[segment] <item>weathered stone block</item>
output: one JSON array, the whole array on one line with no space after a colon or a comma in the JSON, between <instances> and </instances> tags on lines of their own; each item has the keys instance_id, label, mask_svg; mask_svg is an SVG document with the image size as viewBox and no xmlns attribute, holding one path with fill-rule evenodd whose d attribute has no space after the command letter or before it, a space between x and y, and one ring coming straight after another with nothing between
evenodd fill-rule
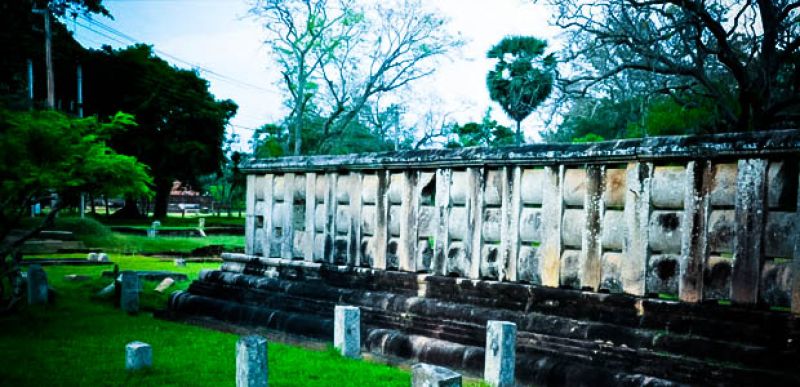
<instances>
[{"instance_id":1,"label":"weathered stone block","mask_svg":"<svg viewBox=\"0 0 800 387\"><path fill-rule=\"evenodd\" d=\"M362 181L362 203L372 205L376 204L377 196L378 184L378 180L377 175L373 174L364 174Z\"/></svg>"},{"instance_id":2,"label":"weathered stone block","mask_svg":"<svg viewBox=\"0 0 800 387\"><path fill-rule=\"evenodd\" d=\"M433 239L421 239L417 241L417 246L415 250L416 258L416 272L430 272L432 267L432 261L434 252L433 247Z\"/></svg>"},{"instance_id":3,"label":"weathered stone block","mask_svg":"<svg viewBox=\"0 0 800 387\"><path fill-rule=\"evenodd\" d=\"M713 164L713 176L710 189L710 206L732 206L735 204L737 164Z\"/></svg>"},{"instance_id":4,"label":"weathered stone block","mask_svg":"<svg viewBox=\"0 0 800 387\"><path fill-rule=\"evenodd\" d=\"M707 236L709 247L709 251L714 252L722 252L731 253L733 250L734 224L735 210L715 210L710 213L708 222L709 228Z\"/></svg>"},{"instance_id":5,"label":"weathered stone block","mask_svg":"<svg viewBox=\"0 0 800 387\"><path fill-rule=\"evenodd\" d=\"M518 271L517 276L518 281L531 283L532 284L541 284L541 280L539 270L539 264L536 253L537 248L532 245L522 245L519 249L519 262L517 268Z\"/></svg>"},{"instance_id":6,"label":"weathered stone block","mask_svg":"<svg viewBox=\"0 0 800 387\"><path fill-rule=\"evenodd\" d=\"M435 173L427 172L419 172L418 177L417 186L419 190L419 206L434 206L435 204L436 188Z\"/></svg>"},{"instance_id":7,"label":"weathered stone block","mask_svg":"<svg viewBox=\"0 0 800 387\"><path fill-rule=\"evenodd\" d=\"M482 248L481 254L480 277L484 279L497 280L499 273L498 262L500 259L500 253L499 245L488 244L484 244Z\"/></svg>"},{"instance_id":8,"label":"weathered stone block","mask_svg":"<svg viewBox=\"0 0 800 387\"><path fill-rule=\"evenodd\" d=\"M499 242L501 235L501 209L497 208L489 208L484 210L484 215L482 224L483 232L483 239L488 242Z\"/></svg>"},{"instance_id":9,"label":"weathered stone block","mask_svg":"<svg viewBox=\"0 0 800 387\"><path fill-rule=\"evenodd\" d=\"M237 341L236 348L236 387L264 387L268 386L268 341L264 337L252 335L243 337Z\"/></svg>"},{"instance_id":10,"label":"weathered stone block","mask_svg":"<svg viewBox=\"0 0 800 387\"><path fill-rule=\"evenodd\" d=\"M305 230L305 211L306 209L305 204L294 204L292 207L292 226L295 231L301 230L299 231Z\"/></svg>"},{"instance_id":11,"label":"weathered stone block","mask_svg":"<svg viewBox=\"0 0 800 387\"><path fill-rule=\"evenodd\" d=\"M282 227L284 223L285 210L285 206L280 203L274 203L271 213L272 219L272 223L273 227Z\"/></svg>"},{"instance_id":12,"label":"weathered stone block","mask_svg":"<svg viewBox=\"0 0 800 387\"><path fill-rule=\"evenodd\" d=\"M436 216L435 207L426 205L424 206L420 206L418 210L418 216L417 235L421 238L425 238L432 237L436 234L437 220Z\"/></svg>"},{"instance_id":13,"label":"weathered stone block","mask_svg":"<svg viewBox=\"0 0 800 387\"><path fill-rule=\"evenodd\" d=\"M454 207L450 210L449 229L449 235L451 240L460 241L466 240L467 236L466 234L468 226L467 211L466 207Z\"/></svg>"},{"instance_id":14,"label":"weathered stone block","mask_svg":"<svg viewBox=\"0 0 800 387\"><path fill-rule=\"evenodd\" d=\"M484 379L493 386L504 387L515 386L515 365L516 333L517 329L516 324L504 321L495 321L489 320L487 324L485 356L484 375Z\"/></svg>"},{"instance_id":15,"label":"weathered stone block","mask_svg":"<svg viewBox=\"0 0 800 387\"><path fill-rule=\"evenodd\" d=\"M27 299L29 305L46 304L48 301L48 285L47 276L41 265L35 264L31 264L27 271Z\"/></svg>"},{"instance_id":16,"label":"weathered stone block","mask_svg":"<svg viewBox=\"0 0 800 387\"><path fill-rule=\"evenodd\" d=\"M327 221L327 209L325 204L318 204L314 210L315 224L315 230L318 232L324 232L326 227Z\"/></svg>"},{"instance_id":17,"label":"weathered stone block","mask_svg":"<svg viewBox=\"0 0 800 387\"><path fill-rule=\"evenodd\" d=\"M522 208L520 216L520 222L519 235L521 242L540 242L542 237L541 234L541 209L535 208Z\"/></svg>"},{"instance_id":18,"label":"weathered stone block","mask_svg":"<svg viewBox=\"0 0 800 387\"><path fill-rule=\"evenodd\" d=\"M390 183L388 193L389 203L393 205L400 205L402 201L403 192L405 188L405 177L403 173L392 173L390 177Z\"/></svg>"},{"instance_id":19,"label":"weathered stone block","mask_svg":"<svg viewBox=\"0 0 800 387\"><path fill-rule=\"evenodd\" d=\"M345 264L349 262L348 257L348 247L349 237L344 236L340 236L335 238L334 243L333 250L333 263L338 264Z\"/></svg>"},{"instance_id":20,"label":"weathered stone block","mask_svg":"<svg viewBox=\"0 0 800 387\"><path fill-rule=\"evenodd\" d=\"M361 210L361 230L363 235L371 236L376 234L376 206L372 205L364 205Z\"/></svg>"},{"instance_id":21,"label":"weathered stone block","mask_svg":"<svg viewBox=\"0 0 800 387\"><path fill-rule=\"evenodd\" d=\"M306 178L305 174L296 174L294 180L294 201L306 201Z\"/></svg>"},{"instance_id":22,"label":"weathered stone block","mask_svg":"<svg viewBox=\"0 0 800 387\"><path fill-rule=\"evenodd\" d=\"M252 180L254 188L253 191L253 196L254 200L264 200L267 192L267 182L265 176L254 176L253 180Z\"/></svg>"},{"instance_id":23,"label":"weathered stone block","mask_svg":"<svg viewBox=\"0 0 800 387\"><path fill-rule=\"evenodd\" d=\"M389 238L386 249L386 268L392 270L398 270L400 263L398 252L400 242L400 238Z\"/></svg>"},{"instance_id":24,"label":"weathered stone block","mask_svg":"<svg viewBox=\"0 0 800 387\"><path fill-rule=\"evenodd\" d=\"M273 201L283 201L284 196L285 182L285 177L282 175L275 175L273 179Z\"/></svg>"},{"instance_id":25,"label":"weathered stone block","mask_svg":"<svg viewBox=\"0 0 800 387\"><path fill-rule=\"evenodd\" d=\"M485 181L484 202L485 206L500 206L502 203L502 189L503 181L502 170L487 170Z\"/></svg>"},{"instance_id":26,"label":"weathered stone block","mask_svg":"<svg viewBox=\"0 0 800 387\"><path fill-rule=\"evenodd\" d=\"M564 174L563 199L565 204L571 206L583 206L586 193L586 169L565 169Z\"/></svg>"},{"instance_id":27,"label":"weathered stone block","mask_svg":"<svg viewBox=\"0 0 800 387\"><path fill-rule=\"evenodd\" d=\"M263 200L259 200L255 202L254 213L254 214L259 215L264 215L266 212L266 205L264 201Z\"/></svg>"},{"instance_id":28,"label":"weathered stone block","mask_svg":"<svg viewBox=\"0 0 800 387\"><path fill-rule=\"evenodd\" d=\"M605 207L610 208L620 208L624 206L625 198L627 187L627 173L626 169L605 169L606 178L603 196Z\"/></svg>"},{"instance_id":29,"label":"weathered stone block","mask_svg":"<svg viewBox=\"0 0 800 387\"><path fill-rule=\"evenodd\" d=\"M368 237L364 237L361 241L360 251L361 255L360 266L365 267L373 267L375 261L376 249L376 238Z\"/></svg>"},{"instance_id":30,"label":"weathered stone block","mask_svg":"<svg viewBox=\"0 0 800 387\"><path fill-rule=\"evenodd\" d=\"M361 358L360 331L360 310L358 307L337 305L335 308L334 323L334 345L340 352L343 356L351 358Z\"/></svg>"},{"instance_id":31,"label":"weathered stone block","mask_svg":"<svg viewBox=\"0 0 800 387\"><path fill-rule=\"evenodd\" d=\"M128 313L138 313L139 309L139 301L140 283L138 273L131 271L123 271L121 274L121 283L120 306L122 310Z\"/></svg>"},{"instance_id":32,"label":"weathered stone block","mask_svg":"<svg viewBox=\"0 0 800 387\"><path fill-rule=\"evenodd\" d=\"M93 262L97 261L97 257L98 255L97 253L91 252L92 253L88 253L87 257L87 261Z\"/></svg>"},{"instance_id":33,"label":"weathered stone block","mask_svg":"<svg viewBox=\"0 0 800 387\"><path fill-rule=\"evenodd\" d=\"M679 255L665 254L663 255L652 255L648 264L648 269L646 279L646 292L652 294L664 293L665 294L677 295L678 291L679 267Z\"/></svg>"},{"instance_id":34,"label":"weathered stone block","mask_svg":"<svg viewBox=\"0 0 800 387\"><path fill-rule=\"evenodd\" d=\"M599 289L604 289L614 293L622 292L621 271L621 267L623 256L621 253L606 253L602 255L601 262L601 280Z\"/></svg>"},{"instance_id":35,"label":"weathered stone block","mask_svg":"<svg viewBox=\"0 0 800 387\"><path fill-rule=\"evenodd\" d=\"M350 195L352 181L354 180L352 175L346 174L344 175L338 175L336 185L336 197L337 203L342 204L348 204L350 201L349 193Z\"/></svg>"},{"instance_id":36,"label":"weathered stone block","mask_svg":"<svg viewBox=\"0 0 800 387\"><path fill-rule=\"evenodd\" d=\"M607 249L622 250L626 232L624 211L609 210L604 213L602 229L602 244L603 248Z\"/></svg>"},{"instance_id":37,"label":"weathered stone block","mask_svg":"<svg viewBox=\"0 0 800 387\"><path fill-rule=\"evenodd\" d=\"M541 205L543 201L543 191L542 187L544 183L544 170L540 169L527 169L522 171L520 194L522 202L526 205Z\"/></svg>"},{"instance_id":38,"label":"weathered stone block","mask_svg":"<svg viewBox=\"0 0 800 387\"><path fill-rule=\"evenodd\" d=\"M388 223L387 225L389 234L391 236L398 237L400 236L401 222L401 209L402 209L400 205L391 205L388 212L389 212Z\"/></svg>"},{"instance_id":39,"label":"weathered stone block","mask_svg":"<svg viewBox=\"0 0 800 387\"><path fill-rule=\"evenodd\" d=\"M313 254L315 262L322 262L325 258L326 242L327 238L325 234L321 233L316 233L314 237L314 250Z\"/></svg>"},{"instance_id":40,"label":"weathered stone block","mask_svg":"<svg viewBox=\"0 0 800 387\"><path fill-rule=\"evenodd\" d=\"M761 300L768 305L789 307L791 303L792 277L792 261L784 259L769 259L764 264L761 275L760 292L759 292Z\"/></svg>"},{"instance_id":41,"label":"weathered stone block","mask_svg":"<svg viewBox=\"0 0 800 387\"><path fill-rule=\"evenodd\" d=\"M304 258L304 253L305 245L307 240L307 236L305 231L298 231L296 229L293 236L292 253L293 258Z\"/></svg>"},{"instance_id":42,"label":"weathered stone block","mask_svg":"<svg viewBox=\"0 0 800 387\"><path fill-rule=\"evenodd\" d=\"M584 209L567 209L563 211L563 218L561 232L562 230L562 242L564 246L567 246L580 248L582 245L583 232L586 226L586 215Z\"/></svg>"},{"instance_id":43,"label":"weathered stone block","mask_svg":"<svg viewBox=\"0 0 800 387\"><path fill-rule=\"evenodd\" d=\"M129 371L137 371L153 367L152 366L152 348L149 344L137 341L126 344L126 369Z\"/></svg>"},{"instance_id":44,"label":"weathered stone block","mask_svg":"<svg viewBox=\"0 0 800 387\"><path fill-rule=\"evenodd\" d=\"M315 199L317 203L323 203L327 194L327 176L323 175L317 175L315 182Z\"/></svg>"},{"instance_id":45,"label":"weathered stone block","mask_svg":"<svg viewBox=\"0 0 800 387\"><path fill-rule=\"evenodd\" d=\"M467 277L470 271L471 264L471 260L467 253L464 243L459 241L457 242L450 242L447 254L445 267L446 271L446 275L455 275L461 277Z\"/></svg>"},{"instance_id":46,"label":"weathered stone block","mask_svg":"<svg viewBox=\"0 0 800 387\"><path fill-rule=\"evenodd\" d=\"M770 161L767 176L767 198L768 208L773 209L794 209L797 203L797 183L798 169L797 159L785 161Z\"/></svg>"},{"instance_id":47,"label":"weathered stone block","mask_svg":"<svg viewBox=\"0 0 800 387\"><path fill-rule=\"evenodd\" d=\"M336 213L336 223L335 221L336 232L339 234L345 234L349 233L350 229L351 221L351 212L349 207L345 205L338 205Z\"/></svg>"},{"instance_id":48,"label":"weathered stone block","mask_svg":"<svg viewBox=\"0 0 800 387\"><path fill-rule=\"evenodd\" d=\"M411 387L461 387L462 383L462 376L459 374L447 368L424 363L417 363L412 368L412 376Z\"/></svg>"},{"instance_id":49,"label":"weathered stone block","mask_svg":"<svg viewBox=\"0 0 800 387\"><path fill-rule=\"evenodd\" d=\"M708 256L704 273L704 278L703 287L705 299L729 299L730 295L731 275L733 263L733 259L715 255Z\"/></svg>"},{"instance_id":50,"label":"weathered stone block","mask_svg":"<svg viewBox=\"0 0 800 387\"><path fill-rule=\"evenodd\" d=\"M579 289L581 285L579 272L580 268L580 250L564 250L561 256L560 277L560 286L576 289Z\"/></svg>"},{"instance_id":51,"label":"weathered stone block","mask_svg":"<svg viewBox=\"0 0 800 387\"><path fill-rule=\"evenodd\" d=\"M796 228L796 221L797 215L793 212L776 212L770 211L767 215L767 219L764 238L764 242L765 256L770 257L791 258L794 252L795 244L798 240L798 231Z\"/></svg>"},{"instance_id":52,"label":"weathered stone block","mask_svg":"<svg viewBox=\"0 0 800 387\"><path fill-rule=\"evenodd\" d=\"M155 292L162 293L174 284L175 281L170 277L166 278L164 278L154 289Z\"/></svg>"},{"instance_id":53,"label":"weathered stone block","mask_svg":"<svg viewBox=\"0 0 800 387\"><path fill-rule=\"evenodd\" d=\"M682 213L671 211L652 211L649 224L649 244L652 251L667 253L680 253L681 249L681 244L682 230L681 226L682 222Z\"/></svg>"},{"instance_id":54,"label":"weathered stone block","mask_svg":"<svg viewBox=\"0 0 800 387\"><path fill-rule=\"evenodd\" d=\"M682 166L656 166L652 180L651 201L654 207L669 209L682 209L684 200L686 177L686 169Z\"/></svg>"},{"instance_id":55,"label":"weathered stone block","mask_svg":"<svg viewBox=\"0 0 800 387\"><path fill-rule=\"evenodd\" d=\"M465 171L452 171L450 193L452 204L462 206L466 205L470 185L469 182L469 174Z\"/></svg>"}]
</instances>

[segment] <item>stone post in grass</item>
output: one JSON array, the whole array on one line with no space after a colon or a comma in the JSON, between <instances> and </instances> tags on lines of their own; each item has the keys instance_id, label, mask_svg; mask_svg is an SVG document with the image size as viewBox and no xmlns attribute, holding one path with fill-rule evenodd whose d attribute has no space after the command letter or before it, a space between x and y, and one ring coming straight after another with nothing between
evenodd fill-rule
<instances>
[{"instance_id":1,"label":"stone post in grass","mask_svg":"<svg viewBox=\"0 0 800 387\"><path fill-rule=\"evenodd\" d=\"M27 272L27 297L29 305L44 304L48 303L48 288L47 277L45 272L39 264L31 264Z\"/></svg>"},{"instance_id":2,"label":"stone post in grass","mask_svg":"<svg viewBox=\"0 0 800 387\"><path fill-rule=\"evenodd\" d=\"M459 374L447 368L424 363L417 363L412 368L412 378L411 387L462 387L462 376Z\"/></svg>"},{"instance_id":3,"label":"stone post in grass","mask_svg":"<svg viewBox=\"0 0 800 387\"><path fill-rule=\"evenodd\" d=\"M341 306L337 305L335 308L334 325L334 345L340 352L343 356L351 358L360 358L361 347L360 344L360 308L352 306Z\"/></svg>"},{"instance_id":4,"label":"stone post in grass","mask_svg":"<svg viewBox=\"0 0 800 387\"><path fill-rule=\"evenodd\" d=\"M515 356L516 326L514 323L503 321L487 321L484 379L493 386L498 386L502 387L515 385Z\"/></svg>"},{"instance_id":5,"label":"stone post in grass","mask_svg":"<svg viewBox=\"0 0 800 387\"><path fill-rule=\"evenodd\" d=\"M236 387L264 387L268 386L268 342L264 337L252 335L242 337L237 341L236 348Z\"/></svg>"},{"instance_id":6,"label":"stone post in grass","mask_svg":"<svg viewBox=\"0 0 800 387\"><path fill-rule=\"evenodd\" d=\"M152 348L149 344L137 341L126 344L126 369L130 371L137 371L152 367Z\"/></svg>"},{"instance_id":7,"label":"stone post in grass","mask_svg":"<svg viewBox=\"0 0 800 387\"><path fill-rule=\"evenodd\" d=\"M139 309L139 293L140 289L139 281L139 277L137 273L132 271L123 271L120 276L121 280L120 305L123 311L132 314L138 313Z\"/></svg>"}]
</instances>

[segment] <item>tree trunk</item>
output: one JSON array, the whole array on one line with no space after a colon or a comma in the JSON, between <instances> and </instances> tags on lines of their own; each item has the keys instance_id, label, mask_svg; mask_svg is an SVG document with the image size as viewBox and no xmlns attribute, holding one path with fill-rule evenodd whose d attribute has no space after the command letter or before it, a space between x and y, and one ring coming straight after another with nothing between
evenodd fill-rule
<instances>
[{"instance_id":1,"label":"tree trunk","mask_svg":"<svg viewBox=\"0 0 800 387\"><path fill-rule=\"evenodd\" d=\"M121 219L140 219L145 217L140 211L137 199L132 197L126 197L123 207L112 215L114 218ZM105 201L106 207L106 211L107 217L109 212L108 206L108 202L107 197Z\"/></svg>"},{"instance_id":2,"label":"tree trunk","mask_svg":"<svg viewBox=\"0 0 800 387\"><path fill-rule=\"evenodd\" d=\"M92 215L96 215L96 211L95 198L93 194L89 194L89 196L91 212Z\"/></svg>"},{"instance_id":3,"label":"tree trunk","mask_svg":"<svg viewBox=\"0 0 800 387\"><path fill-rule=\"evenodd\" d=\"M516 145L519 146L522 144L521 125L521 121L516 121Z\"/></svg>"},{"instance_id":4,"label":"tree trunk","mask_svg":"<svg viewBox=\"0 0 800 387\"><path fill-rule=\"evenodd\" d=\"M159 219L163 220L167 215L170 192L172 187L172 182L167 179L165 180L158 180L155 188L156 194L154 202L153 216L155 219Z\"/></svg>"}]
</instances>

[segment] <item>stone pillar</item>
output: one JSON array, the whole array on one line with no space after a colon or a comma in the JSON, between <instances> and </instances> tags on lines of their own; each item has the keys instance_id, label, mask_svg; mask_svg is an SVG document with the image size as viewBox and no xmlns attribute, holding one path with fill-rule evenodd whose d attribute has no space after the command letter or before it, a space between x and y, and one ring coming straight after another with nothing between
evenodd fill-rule
<instances>
[{"instance_id":1,"label":"stone pillar","mask_svg":"<svg viewBox=\"0 0 800 387\"><path fill-rule=\"evenodd\" d=\"M254 254L255 232L256 223L255 220L256 215L255 206L255 197L256 175L246 175L246 198L245 202L246 206L245 231L245 253L249 255Z\"/></svg>"},{"instance_id":2,"label":"stone pillar","mask_svg":"<svg viewBox=\"0 0 800 387\"><path fill-rule=\"evenodd\" d=\"M149 344L137 341L126 344L126 369L130 371L136 371L152 367L152 348Z\"/></svg>"},{"instance_id":3,"label":"stone pillar","mask_svg":"<svg viewBox=\"0 0 800 387\"><path fill-rule=\"evenodd\" d=\"M316 232L316 224L315 226L317 200L316 195L316 173L310 172L306 173L305 182L305 195L306 193L305 202L305 242L303 248L304 260L310 262L314 261L314 247Z\"/></svg>"},{"instance_id":4,"label":"stone pillar","mask_svg":"<svg viewBox=\"0 0 800 387\"><path fill-rule=\"evenodd\" d=\"M412 368L412 376L411 387L461 387L462 383L462 376L459 374L447 368L424 363L417 363Z\"/></svg>"},{"instance_id":5,"label":"stone pillar","mask_svg":"<svg viewBox=\"0 0 800 387\"><path fill-rule=\"evenodd\" d=\"M271 257L271 246L273 239L274 226L273 223L275 207L274 204L274 186L275 180L273 174L266 174L264 178L265 183L263 188L264 192L264 213L259 215L263 215L263 238L254 242L262 244L262 253L264 257L269 258Z\"/></svg>"},{"instance_id":6,"label":"stone pillar","mask_svg":"<svg viewBox=\"0 0 800 387\"><path fill-rule=\"evenodd\" d=\"M134 313L138 313L139 309L139 277L137 273L132 271L123 271L121 274L121 284L120 305L123 311L133 314Z\"/></svg>"},{"instance_id":7,"label":"stone pillar","mask_svg":"<svg viewBox=\"0 0 800 387\"><path fill-rule=\"evenodd\" d=\"M31 264L27 272L27 296L29 305L43 304L47 304L48 300L48 288L47 277L45 272L39 264Z\"/></svg>"},{"instance_id":8,"label":"stone pillar","mask_svg":"<svg viewBox=\"0 0 800 387\"><path fill-rule=\"evenodd\" d=\"M448 168L439 168L436 172L436 191L435 204L437 219L437 226L432 267L432 272L437 275L446 275L447 261L447 254L449 247L449 236L450 200L450 188L451 184L452 170Z\"/></svg>"},{"instance_id":9,"label":"stone pillar","mask_svg":"<svg viewBox=\"0 0 800 387\"><path fill-rule=\"evenodd\" d=\"M294 213L295 179L295 173L288 173L284 175L283 208L275 210L283 211L283 224L281 225L282 229L283 237L281 245L281 258L288 260L293 259L294 227L293 219Z\"/></svg>"},{"instance_id":10,"label":"stone pillar","mask_svg":"<svg viewBox=\"0 0 800 387\"><path fill-rule=\"evenodd\" d=\"M389 204L388 193L390 182L390 173L386 170L378 170L376 174L378 182L377 185L375 212L376 216L375 221L375 233L373 237L375 247L374 256L373 268L381 270L385 270L387 266L388 225L388 218Z\"/></svg>"},{"instance_id":11,"label":"stone pillar","mask_svg":"<svg viewBox=\"0 0 800 387\"><path fill-rule=\"evenodd\" d=\"M349 186L350 194L349 210L351 220L349 230L347 261L350 266L362 266L361 248L360 250L362 235L362 206L363 174L354 172L350 174Z\"/></svg>"},{"instance_id":12,"label":"stone pillar","mask_svg":"<svg viewBox=\"0 0 800 387\"><path fill-rule=\"evenodd\" d=\"M624 240L621 267L621 278L622 288L625 293L640 296L645 295L646 269L650 254L649 243L649 224L651 209L651 186L654 168L652 163L638 162L628 163L626 174L627 189L625 194L624 215L626 232Z\"/></svg>"},{"instance_id":13,"label":"stone pillar","mask_svg":"<svg viewBox=\"0 0 800 387\"><path fill-rule=\"evenodd\" d=\"M336 218L338 201L336 193L338 176L337 173L330 173L326 174L326 186L325 205L326 213L324 253L324 262L333 263L335 258L334 248L336 237Z\"/></svg>"},{"instance_id":14,"label":"stone pillar","mask_svg":"<svg viewBox=\"0 0 800 387\"><path fill-rule=\"evenodd\" d=\"M521 180L522 172L519 166L504 168L503 173L504 173L502 193L503 199L503 220L501 226L501 231L503 258L505 262L504 271L499 277L500 280L511 281L517 281L520 240L519 230L521 209L522 209L521 194L522 185Z\"/></svg>"},{"instance_id":15,"label":"stone pillar","mask_svg":"<svg viewBox=\"0 0 800 387\"><path fill-rule=\"evenodd\" d=\"M798 189L797 196L795 220L794 250L792 264L792 274L791 297L791 311L796 315L800 315L800 235L797 234L800 232L800 189ZM800 176L798 176L798 181L800 181Z\"/></svg>"},{"instance_id":16,"label":"stone pillar","mask_svg":"<svg viewBox=\"0 0 800 387\"><path fill-rule=\"evenodd\" d=\"M763 241L766 212L766 180L768 161L764 159L747 159L738 161L737 188L735 207L734 262L732 275L731 302L742 304L757 304L759 297L759 286L763 256Z\"/></svg>"},{"instance_id":17,"label":"stone pillar","mask_svg":"<svg viewBox=\"0 0 800 387\"><path fill-rule=\"evenodd\" d=\"M602 245L601 241L604 204L602 195L605 189L605 167L598 165L588 165L586 169L586 189L584 197L585 227L582 231L581 238L582 249L579 258L579 273L581 288L589 288L593 291L597 291L599 287L602 273L601 266Z\"/></svg>"},{"instance_id":18,"label":"stone pillar","mask_svg":"<svg viewBox=\"0 0 800 387\"><path fill-rule=\"evenodd\" d=\"M516 335L516 324L504 321L487 321L485 358L484 379L492 385L502 387L515 385L515 357Z\"/></svg>"},{"instance_id":19,"label":"stone pillar","mask_svg":"<svg viewBox=\"0 0 800 387\"><path fill-rule=\"evenodd\" d=\"M560 263L562 246L561 239L561 228L563 205L562 190L563 168L559 166L548 166L544 168L542 212L542 219L541 232L542 242L536 253L542 286L558 287L560 280Z\"/></svg>"},{"instance_id":20,"label":"stone pillar","mask_svg":"<svg viewBox=\"0 0 800 387\"><path fill-rule=\"evenodd\" d=\"M268 342L264 337L252 335L242 337L237 341L236 348L236 387L245 387L268 386Z\"/></svg>"},{"instance_id":21,"label":"stone pillar","mask_svg":"<svg viewBox=\"0 0 800 387\"><path fill-rule=\"evenodd\" d=\"M703 297L703 279L705 262L708 256L707 225L710 212L709 206L710 202L710 188L713 172L711 161L689 161L686 171L686 175L682 241L678 288L680 301L689 302L700 302Z\"/></svg>"},{"instance_id":22,"label":"stone pillar","mask_svg":"<svg viewBox=\"0 0 800 387\"><path fill-rule=\"evenodd\" d=\"M468 230L467 234L467 238L464 242L465 246L469 245L468 255L470 260L469 279L480 279L480 268L482 257L483 233L482 235L483 225L484 191L485 183L485 172L483 168L478 167L468 168L467 207L468 221L471 226Z\"/></svg>"},{"instance_id":23,"label":"stone pillar","mask_svg":"<svg viewBox=\"0 0 800 387\"><path fill-rule=\"evenodd\" d=\"M402 203L400 207L400 213L399 217L400 221L400 242L397 252L399 259L399 270L416 272L416 244L418 239L417 234L417 217L419 197L419 191L417 187L419 176L419 172L415 170L409 170L402 173Z\"/></svg>"},{"instance_id":24,"label":"stone pillar","mask_svg":"<svg viewBox=\"0 0 800 387\"><path fill-rule=\"evenodd\" d=\"M360 310L358 307L337 305L335 308L334 325L334 345L340 352L343 356L351 358L360 358L361 347L360 344Z\"/></svg>"}]
</instances>

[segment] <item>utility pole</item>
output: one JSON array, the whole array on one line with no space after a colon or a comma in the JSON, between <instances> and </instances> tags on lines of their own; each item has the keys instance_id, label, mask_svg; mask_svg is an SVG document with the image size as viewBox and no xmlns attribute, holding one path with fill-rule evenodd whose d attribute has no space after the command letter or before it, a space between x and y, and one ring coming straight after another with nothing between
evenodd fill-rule
<instances>
[{"instance_id":1,"label":"utility pole","mask_svg":"<svg viewBox=\"0 0 800 387\"><path fill-rule=\"evenodd\" d=\"M76 80L77 78L77 111L78 117L83 117L83 82L82 67L79 62L77 65ZM86 195L82 192L80 195L80 217L82 220L85 216L85 199Z\"/></svg>"},{"instance_id":2,"label":"utility pole","mask_svg":"<svg viewBox=\"0 0 800 387\"><path fill-rule=\"evenodd\" d=\"M46 77L47 87L47 99L46 106L50 109L55 109L54 80L54 73L52 59L52 39L49 4L45 9L34 9L33 12L37 14L42 14L44 18L45 46Z\"/></svg>"}]
</instances>

